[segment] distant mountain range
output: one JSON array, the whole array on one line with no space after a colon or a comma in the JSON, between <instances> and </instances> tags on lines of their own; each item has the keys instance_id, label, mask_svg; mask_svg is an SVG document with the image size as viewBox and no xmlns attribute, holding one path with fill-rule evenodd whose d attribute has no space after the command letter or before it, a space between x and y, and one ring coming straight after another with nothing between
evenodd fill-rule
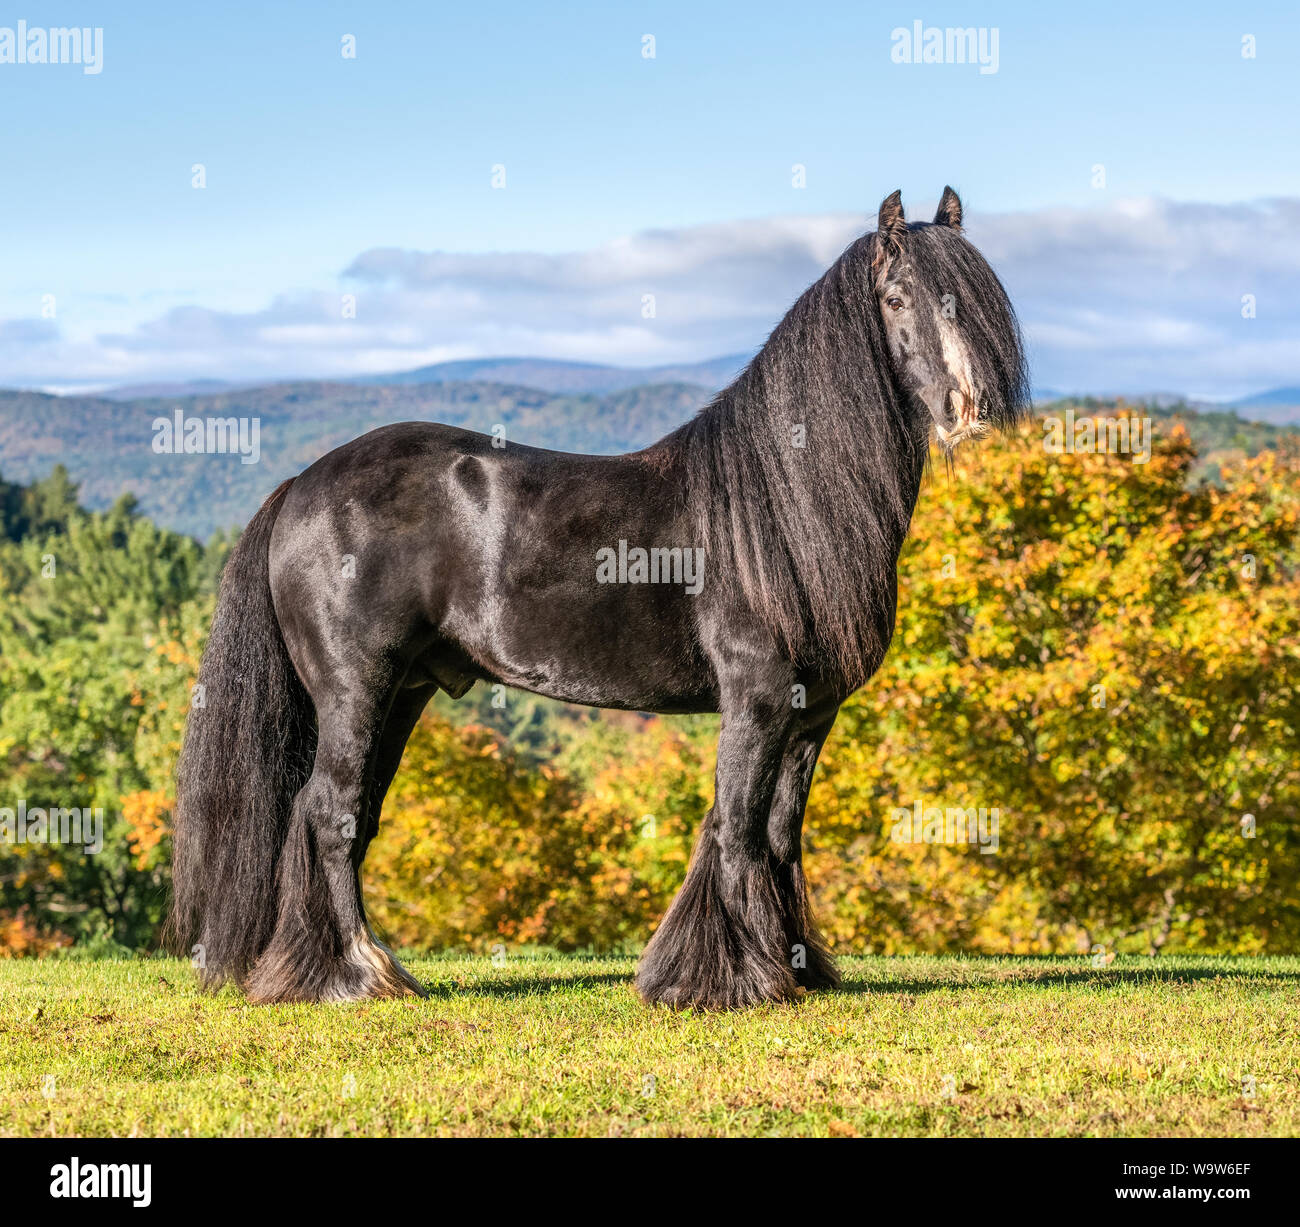
<instances>
[{"instance_id":1,"label":"distant mountain range","mask_svg":"<svg viewBox=\"0 0 1300 1227\"><path fill-rule=\"evenodd\" d=\"M1244 416L1278 424L1300 423L1300 387L1280 387L1254 395L1238 402L1237 407Z\"/></svg>"},{"instance_id":2,"label":"distant mountain range","mask_svg":"<svg viewBox=\"0 0 1300 1227\"><path fill-rule=\"evenodd\" d=\"M165 382L120 386L103 390L94 394L106 399L123 400L154 398L168 398L201 395L214 395L244 387L255 386L255 384L243 384L213 379L205 379L183 382Z\"/></svg>"},{"instance_id":3,"label":"distant mountain range","mask_svg":"<svg viewBox=\"0 0 1300 1227\"><path fill-rule=\"evenodd\" d=\"M244 523L273 487L334 447L379 425L406 420L440 421L487 433L503 426L508 440L564 450L608 454L642 447L691 417L744 363L736 356L694 366L654 368L653 374L669 381L644 383L645 371L528 359L504 359L442 364L382 380L286 382L264 386L202 385L196 394L182 384L149 385L91 396L0 390L0 476L24 483L46 475L57 462L66 465L89 507L104 507L126 491L138 496L142 511L164 525L201 537ZM1202 453L1198 474L1213 477L1222 458L1272 445L1290 427L1247 420L1217 407L1193 407L1159 396L1147 402L1155 419L1184 421ZM260 456L257 464L242 464L239 454L159 454L153 447L157 419L173 420L178 410L185 419L246 418L258 421ZM1260 404L1251 417L1284 412L1288 389L1251 399ZM1106 412L1114 400L1073 399L1089 412Z\"/></svg>"},{"instance_id":4,"label":"distant mountain range","mask_svg":"<svg viewBox=\"0 0 1300 1227\"><path fill-rule=\"evenodd\" d=\"M459 382L486 382L530 388L558 395L603 395L640 386L659 384L691 384L713 392L724 387L747 365L750 355L732 354L702 362L638 368L527 357L482 358L444 362L406 371L353 377L336 382L366 385L402 386ZM1168 407L1183 403L1204 411L1238 409L1247 418L1281 424L1300 424L1300 387L1279 387L1227 404L1197 400L1178 393L1156 392L1127 393L1125 399ZM230 382L206 379L197 381L126 385L96 392L100 398L114 400L219 395L267 385L267 380ZM1035 390L1035 402L1050 402L1073 394L1059 389L1044 387Z\"/></svg>"},{"instance_id":5,"label":"distant mountain range","mask_svg":"<svg viewBox=\"0 0 1300 1227\"><path fill-rule=\"evenodd\" d=\"M729 355L699 363L636 368L535 358L493 358L450 361L401 372L353 377L337 382L367 385L402 386L459 382L485 382L525 387L562 395L601 395L641 386L659 384L691 384L715 391L725 386L746 366L750 355ZM188 383L161 383L123 386L105 390L97 394L105 399L124 400L159 397L177 397L226 393L260 385L256 383L201 380Z\"/></svg>"},{"instance_id":6,"label":"distant mountain range","mask_svg":"<svg viewBox=\"0 0 1300 1227\"><path fill-rule=\"evenodd\" d=\"M726 386L749 362L751 355L729 355L701 363L633 368L532 358L498 358L446 362L396 374L359 377L353 383L396 385L477 381L512 384L565 395L606 394L639 386L666 384L690 384L713 390Z\"/></svg>"},{"instance_id":7,"label":"distant mountain range","mask_svg":"<svg viewBox=\"0 0 1300 1227\"><path fill-rule=\"evenodd\" d=\"M1238 402L1239 407L1286 406L1293 406L1300 405L1300 387L1282 387L1263 392L1247 398Z\"/></svg>"}]
</instances>

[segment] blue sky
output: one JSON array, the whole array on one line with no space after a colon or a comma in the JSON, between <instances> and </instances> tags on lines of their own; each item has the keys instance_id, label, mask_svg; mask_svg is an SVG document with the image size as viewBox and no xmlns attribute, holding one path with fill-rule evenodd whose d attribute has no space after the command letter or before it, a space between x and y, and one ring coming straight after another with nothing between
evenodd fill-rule
<instances>
[{"instance_id":1,"label":"blue sky","mask_svg":"<svg viewBox=\"0 0 1300 1227\"><path fill-rule=\"evenodd\" d=\"M1261 233L1284 233L1289 213L1257 202L1300 200L1296 55L1300 26L1295 4L1093 5L820 3L745 4L223 4L28 4L0 16L0 25L103 27L103 72L87 76L76 66L0 64L0 101L4 115L4 278L0 290L0 383L68 385L165 377L338 373L479 353L527 352L631 362L704 357L707 345L755 346L830 238L865 220L890 189L931 206L946 181L962 192L977 243L981 217L1008 243L1009 278L1041 280L1061 251L1026 236L1049 234L1070 251L1120 219L1214 245L1215 219L1260 218ZM653 253L623 289L600 284L600 266L648 231L679 236L675 259L711 237L761 270L772 246L728 239L727 228L787 217L801 219L802 259L781 248L769 281L738 296L711 252L671 282L682 311L653 331L636 316L620 318L619 295L656 287ZM1049 329L1039 383L1082 381L1102 389L1136 381L1224 396L1300 377L1300 361L1281 324L1262 304L1248 345L1270 345L1266 361L1179 369L1176 344L1163 367L1060 355L1067 334ZM1205 286L1187 253L1166 253L1164 316L1184 324L1189 355L1236 342L1213 323L1271 269L1249 267L1250 224L1240 236L1241 285ZM996 27L999 71L982 75L974 64L894 64L890 32L920 19L928 26ZM552 260L547 281L511 285L508 253L574 259L610 306L604 317L564 300L580 284ZM375 250L454 254L497 263L414 279L372 274ZM1056 289L1077 335L1089 316L1117 310L1115 280L1095 285L1077 279ZM356 345L332 338L331 306L345 291L359 294ZM1181 228L1131 202L1219 207ZM557 286L556 313L568 326L546 331L546 294ZM45 294L56 296L56 319L39 320ZM207 187L191 188L192 164L206 166ZM506 189L491 187L492 165L505 164ZM356 59L340 54L342 35L356 36ZM1241 57L1244 34L1257 38L1256 58ZM806 187L792 187L794 164L806 166ZM655 36L655 58L642 57L643 35ZM1092 186L1095 164L1105 165L1106 187Z\"/></svg>"}]
</instances>

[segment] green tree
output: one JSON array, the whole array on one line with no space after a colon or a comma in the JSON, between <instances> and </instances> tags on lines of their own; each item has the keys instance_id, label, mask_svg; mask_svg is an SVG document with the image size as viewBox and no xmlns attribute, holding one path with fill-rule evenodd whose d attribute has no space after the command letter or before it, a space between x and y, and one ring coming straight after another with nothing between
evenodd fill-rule
<instances>
[{"instance_id":1,"label":"green tree","mask_svg":"<svg viewBox=\"0 0 1300 1227\"><path fill-rule=\"evenodd\" d=\"M133 500L123 497L110 511L93 515L78 511L63 481L53 480L31 504L29 524L41 529L0 548L0 808L102 812L103 848L92 855L81 845L46 842L7 843L0 848L0 909L26 908L35 923L82 938L101 932L126 945L142 945L153 939L165 904L164 867L141 868L132 852L129 827L124 823L122 798L157 785L160 763L142 761L138 743L143 713L158 696L145 697L139 689L170 626L193 622L218 561L193 540L169 533L137 515ZM167 683L184 697L185 679L174 676Z\"/></svg>"}]
</instances>

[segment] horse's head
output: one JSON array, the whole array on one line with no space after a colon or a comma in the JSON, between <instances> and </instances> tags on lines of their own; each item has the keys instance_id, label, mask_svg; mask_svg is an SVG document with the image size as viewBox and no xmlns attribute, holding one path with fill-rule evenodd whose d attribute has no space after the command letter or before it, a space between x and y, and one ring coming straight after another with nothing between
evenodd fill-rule
<instances>
[{"instance_id":1,"label":"horse's head","mask_svg":"<svg viewBox=\"0 0 1300 1227\"><path fill-rule=\"evenodd\" d=\"M871 260L872 279L896 380L904 392L928 410L942 446L949 449L965 439L986 433L991 426L1010 427L1024 412L1028 403L1028 380L1018 326L1008 296L988 264L962 234L962 204L952 188L946 186L933 223L907 224L898 190L881 204Z\"/></svg>"}]
</instances>

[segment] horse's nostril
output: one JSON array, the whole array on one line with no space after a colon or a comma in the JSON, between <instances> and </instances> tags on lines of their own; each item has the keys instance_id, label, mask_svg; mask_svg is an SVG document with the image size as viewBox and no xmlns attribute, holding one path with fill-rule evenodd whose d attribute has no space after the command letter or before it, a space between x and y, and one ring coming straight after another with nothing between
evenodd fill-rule
<instances>
[{"instance_id":1,"label":"horse's nostril","mask_svg":"<svg viewBox=\"0 0 1300 1227\"><path fill-rule=\"evenodd\" d=\"M977 406L975 400L964 389L955 388L950 391L949 398L951 410L956 421L959 426L967 425L977 420Z\"/></svg>"}]
</instances>

